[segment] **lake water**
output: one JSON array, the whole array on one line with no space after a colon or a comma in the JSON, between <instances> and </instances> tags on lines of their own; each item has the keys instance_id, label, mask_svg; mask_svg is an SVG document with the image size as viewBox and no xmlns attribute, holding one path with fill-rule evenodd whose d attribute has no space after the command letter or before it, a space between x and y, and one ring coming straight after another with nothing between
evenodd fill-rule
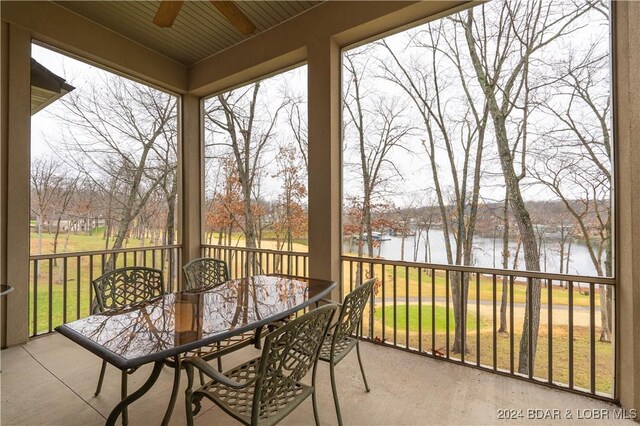
<instances>
[{"instance_id":1,"label":"lake water","mask_svg":"<svg viewBox=\"0 0 640 426\"><path fill-rule=\"evenodd\" d=\"M495 244L493 237L475 237L474 242L474 266L493 268L501 268L502 258L501 254L502 246L502 240L500 235L496 235ZM571 249L569 268L568 273L580 275L596 276L597 274L586 247L583 243L574 240ZM541 254L541 270L552 273L559 272L560 265L559 244L557 239L547 238ZM430 263L441 264L448 264L447 260L443 234L442 230L436 229L429 232L431 256ZM401 237L383 236L388 241L382 241L379 247L374 249L376 254L388 260L401 260ZM404 261L414 261L414 236L405 237ZM357 252L357 243L345 238L343 245L343 251L352 253ZM417 262L425 262L424 232L417 251ZM517 245L517 241L513 239L510 243L511 258L509 262L509 269L513 269L513 258ZM521 247L518 262L517 269L526 270Z\"/></svg>"}]
</instances>

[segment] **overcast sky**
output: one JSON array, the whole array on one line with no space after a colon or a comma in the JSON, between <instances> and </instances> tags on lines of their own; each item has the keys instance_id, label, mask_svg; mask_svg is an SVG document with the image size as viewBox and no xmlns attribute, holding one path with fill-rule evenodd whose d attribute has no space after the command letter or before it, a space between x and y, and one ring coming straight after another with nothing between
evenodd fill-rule
<instances>
[{"instance_id":1,"label":"overcast sky","mask_svg":"<svg viewBox=\"0 0 640 426\"><path fill-rule=\"evenodd\" d=\"M404 150L397 150L390 156L399 173L395 180L396 186L387 197L396 204L404 204L433 185L433 181L420 140L420 134L415 134L407 138L407 146L418 155L412 155ZM36 60L55 73L63 77L79 90L103 71L96 67L33 44L32 55ZM53 155L46 141L56 141L65 126L48 112L60 107L55 103L32 117L32 156ZM307 77L306 65L265 81L262 93L266 103L274 104L282 95L284 87L306 98ZM361 192L358 179L357 167L353 167L357 159L353 144L348 142L352 136L347 133L345 139L347 148L344 154L344 160L348 164L343 173L344 179L343 185L345 195L356 195ZM273 199L281 186L271 175L275 173L274 162L275 149L265 156L266 169L263 176L262 195L268 199ZM502 178L485 178L481 195L487 200L501 200L504 193ZM409 35L422 29L419 27L413 30L387 37L387 42L397 51L401 52L407 58L420 52L406 48ZM608 28L596 25L587 28L573 39L579 44L600 37L607 41ZM365 83L390 96L397 94L397 88L378 78L373 78ZM549 199L551 194L537 185L525 189L525 198L532 200ZM443 186L451 185L452 181L444 157L441 165ZM282 122L278 131L278 144L286 140L289 131ZM499 172L497 161L492 164L485 164L486 170ZM407 107L406 117L410 121L420 121ZM561 54L562 47L559 43L548 55ZM490 138L486 143L488 152L494 149L494 143Z\"/></svg>"}]
</instances>

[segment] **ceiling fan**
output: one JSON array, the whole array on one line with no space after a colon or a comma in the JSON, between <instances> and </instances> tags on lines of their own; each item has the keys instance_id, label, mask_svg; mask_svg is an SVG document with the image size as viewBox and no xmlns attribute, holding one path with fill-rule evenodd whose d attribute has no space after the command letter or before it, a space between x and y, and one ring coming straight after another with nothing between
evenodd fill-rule
<instances>
[{"instance_id":1,"label":"ceiling fan","mask_svg":"<svg viewBox=\"0 0 640 426\"><path fill-rule=\"evenodd\" d=\"M256 27L253 23L241 10L233 1L226 1L210 0L210 3L236 28L244 35L249 35L256 31ZM153 20L155 24L161 27L171 27L173 24L185 0L163 0L160 5Z\"/></svg>"}]
</instances>

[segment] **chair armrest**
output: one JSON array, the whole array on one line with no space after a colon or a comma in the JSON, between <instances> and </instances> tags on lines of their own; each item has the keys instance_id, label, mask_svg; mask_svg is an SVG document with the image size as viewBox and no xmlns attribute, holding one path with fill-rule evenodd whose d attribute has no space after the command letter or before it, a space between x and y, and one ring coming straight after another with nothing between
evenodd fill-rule
<instances>
[{"instance_id":1,"label":"chair armrest","mask_svg":"<svg viewBox=\"0 0 640 426\"><path fill-rule=\"evenodd\" d=\"M319 300L319 301L331 304L335 304L341 307L342 307L342 303L337 302L330 299L323 298Z\"/></svg>"},{"instance_id":2,"label":"chair armrest","mask_svg":"<svg viewBox=\"0 0 640 426\"><path fill-rule=\"evenodd\" d=\"M186 358L182 361L185 366L192 365L196 367L200 371L209 377L231 388L236 389L241 389L246 387L252 384L257 378L257 377L243 384L237 382L228 378L221 373L216 370L212 366L202 359L196 356Z\"/></svg>"}]
</instances>

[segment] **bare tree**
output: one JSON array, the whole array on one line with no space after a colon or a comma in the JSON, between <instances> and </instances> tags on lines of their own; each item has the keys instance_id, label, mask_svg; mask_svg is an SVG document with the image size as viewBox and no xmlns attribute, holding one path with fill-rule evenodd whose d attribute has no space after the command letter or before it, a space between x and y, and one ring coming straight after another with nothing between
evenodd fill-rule
<instances>
[{"instance_id":1,"label":"bare tree","mask_svg":"<svg viewBox=\"0 0 640 426\"><path fill-rule=\"evenodd\" d=\"M175 175L175 162L167 164L168 156L158 155L161 151L171 151L170 145L176 145L175 134L167 130L170 125L175 129L176 111L176 97L113 75L103 75L91 85L85 85L85 90L77 90L62 99L63 111L58 113L59 118L64 119L69 125L62 144L66 153L65 160L90 179L95 187L102 192L109 205L108 222L115 221L115 233L112 248L117 249L123 246L131 225L155 191L169 179L168 175ZM107 263L106 270L114 268L116 257L112 254Z\"/></svg>"},{"instance_id":2,"label":"bare tree","mask_svg":"<svg viewBox=\"0 0 640 426\"><path fill-rule=\"evenodd\" d=\"M497 148L512 211L522 240L525 263L528 270L540 271L540 255L532 221L524 202L521 185L526 173L527 140L526 136L533 88L530 81L530 66L537 53L554 41L575 31L575 22L587 13L591 6L588 2L581 4L546 4L542 1L516 2L502 1L468 10L466 16L460 15L459 21L464 27L470 59L478 82L489 106ZM530 290L527 295L523 331L519 347L518 372L523 373L533 371L540 317L540 280L532 280ZM516 140L519 145L520 158L514 155L513 144ZM518 107L517 114L513 110Z\"/></svg>"},{"instance_id":3,"label":"bare tree","mask_svg":"<svg viewBox=\"0 0 640 426\"><path fill-rule=\"evenodd\" d=\"M383 190L393 176L402 175L390 159L390 154L395 150L403 147L404 140L410 132L410 128L403 118L404 107L397 98L392 98L374 92L371 88L367 88L363 82L372 71L369 61L368 48L361 50L357 49L346 53L344 57L345 77L346 81L343 97L343 106L347 114L346 128L352 128L355 133L353 141L358 158L355 166L362 185L362 213L359 239L362 243L366 238L368 257L374 257L373 220L372 213L375 202L380 202ZM363 245L359 244L358 257L363 256Z\"/></svg>"},{"instance_id":4,"label":"bare tree","mask_svg":"<svg viewBox=\"0 0 640 426\"><path fill-rule=\"evenodd\" d=\"M301 237L307 231L307 214L302 204L307 192L306 186L303 180L304 175L302 165L303 160L298 157L296 146L280 146L276 162L278 167L275 175L282 183L282 191L279 195L274 205L273 220L271 225L276 233L276 244L279 251L287 244L287 251L293 251L293 239Z\"/></svg>"},{"instance_id":5,"label":"bare tree","mask_svg":"<svg viewBox=\"0 0 640 426\"><path fill-rule=\"evenodd\" d=\"M205 111L206 121L213 139L206 145L212 149L219 146L233 155L235 171L239 179L244 211L244 220L241 226L247 248L257 248L259 227L256 212L259 189L259 179L262 172L264 153L272 148L270 141L274 138L279 115L289 101L282 99L273 109L267 104L270 100L260 96L262 83L259 81L242 88L233 90L215 97ZM256 265L251 254L247 253L247 264L250 268ZM249 269L247 274L254 274Z\"/></svg>"},{"instance_id":6,"label":"bare tree","mask_svg":"<svg viewBox=\"0 0 640 426\"><path fill-rule=\"evenodd\" d=\"M64 182L64 178L63 163L57 159L47 158L35 158L31 164L31 209L36 218L36 227L38 235L38 254L42 254L42 235L45 221L50 225L53 220L57 198L60 194L60 190Z\"/></svg>"},{"instance_id":7,"label":"bare tree","mask_svg":"<svg viewBox=\"0 0 640 426\"><path fill-rule=\"evenodd\" d=\"M392 60L381 62L382 76L397 86L408 96L421 119L422 144L427 157L440 214L448 263L469 265L473 262L472 249L477 217L484 145L488 116L487 102L478 104L473 90L469 87L458 37L457 23L453 21L440 21L411 36L408 45L424 51L421 57L406 61L384 40L380 43ZM466 352L466 322L469 278L469 274L453 273L451 278L455 326L453 348L454 353ZM453 109L447 107L448 98L459 96L459 108ZM443 179L444 172L449 174L449 179ZM462 93L456 92L458 87L462 88ZM449 186L445 185L447 180L453 183ZM444 69L451 71L445 74Z\"/></svg>"},{"instance_id":8,"label":"bare tree","mask_svg":"<svg viewBox=\"0 0 640 426\"><path fill-rule=\"evenodd\" d=\"M612 223L611 200L612 178L611 174L612 152L609 123L610 107L609 57L608 52L600 52L598 48L602 43L596 39L583 52L575 51L552 65L553 72L550 77L549 90L554 94L546 97L542 103L544 111L552 117L553 126L543 130L542 136L545 143L537 152L538 163L535 177L559 198L578 226L579 233L587 248L589 256L598 276L612 276ZM610 342L612 326L612 295L608 286L599 286L601 321L600 341ZM608 25L608 14L601 10L604 23Z\"/></svg>"}]
</instances>

